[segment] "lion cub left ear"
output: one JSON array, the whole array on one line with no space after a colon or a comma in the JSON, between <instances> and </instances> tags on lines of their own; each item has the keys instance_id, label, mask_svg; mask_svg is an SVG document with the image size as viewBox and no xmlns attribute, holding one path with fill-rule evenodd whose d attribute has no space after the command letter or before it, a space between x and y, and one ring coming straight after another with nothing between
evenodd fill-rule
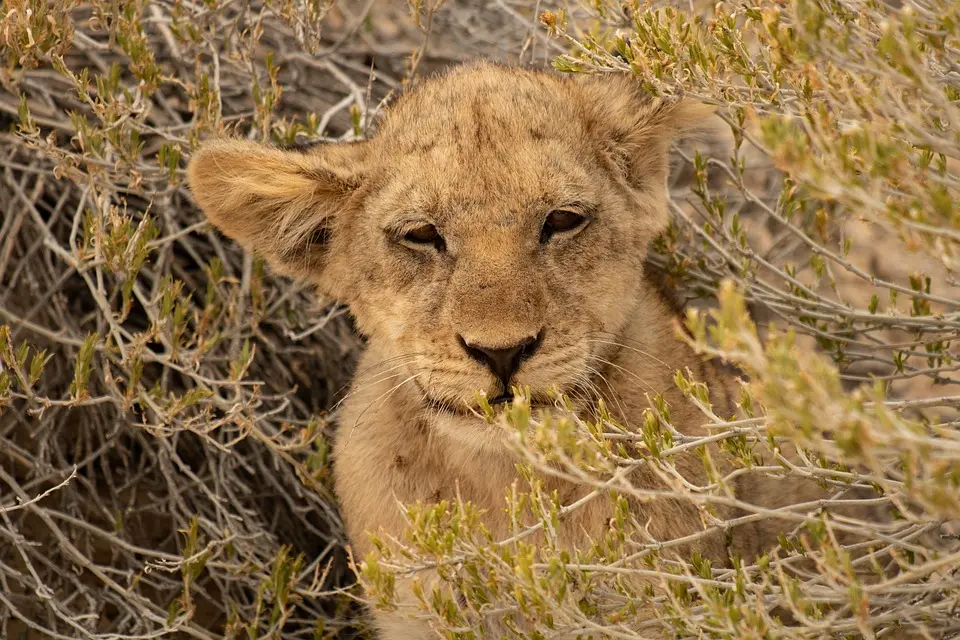
<instances>
[{"instance_id":1,"label":"lion cub left ear","mask_svg":"<svg viewBox=\"0 0 960 640\"><path fill-rule=\"evenodd\" d=\"M672 141L705 132L713 128L717 123L713 117L716 112L716 107L689 97L674 97L660 98L653 101L651 112L644 125L668 137Z\"/></svg>"},{"instance_id":2,"label":"lion cub left ear","mask_svg":"<svg viewBox=\"0 0 960 640\"><path fill-rule=\"evenodd\" d=\"M314 281L329 295L339 298L337 280L341 277L335 266L345 241L341 232L358 206L353 196L362 183L362 169L367 150L367 142L322 144L304 152L279 149L250 141L236 140L218 140L207 143L194 155L188 167L188 184L199 206L217 228L247 248L264 256L276 271L299 278Z\"/></svg>"},{"instance_id":3,"label":"lion cub left ear","mask_svg":"<svg viewBox=\"0 0 960 640\"><path fill-rule=\"evenodd\" d=\"M580 80L592 135L607 145L611 157L631 184L640 189L662 188L668 169L668 154L671 142L716 127L716 121L713 117L715 107L688 97L654 97L646 93L635 78L624 74L609 76L588 76Z\"/></svg>"}]
</instances>

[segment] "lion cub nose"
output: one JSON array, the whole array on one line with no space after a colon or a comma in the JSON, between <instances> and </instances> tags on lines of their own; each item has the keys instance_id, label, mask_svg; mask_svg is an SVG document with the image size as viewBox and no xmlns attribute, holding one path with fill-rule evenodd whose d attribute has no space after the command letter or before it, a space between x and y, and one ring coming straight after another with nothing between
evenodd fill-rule
<instances>
[{"instance_id":1,"label":"lion cub nose","mask_svg":"<svg viewBox=\"0 0 960 640\"><path fill-rule=\"evenodd\" d=\"M458 336L461 344L470 357L487 366L502 383L505 391L509 388L509 382L520 365L522 361L532 356L542 341L542 332L536 336L528 338L508 347L496 348L469 343L462 336Z\"/></svg>"}]
</instances>

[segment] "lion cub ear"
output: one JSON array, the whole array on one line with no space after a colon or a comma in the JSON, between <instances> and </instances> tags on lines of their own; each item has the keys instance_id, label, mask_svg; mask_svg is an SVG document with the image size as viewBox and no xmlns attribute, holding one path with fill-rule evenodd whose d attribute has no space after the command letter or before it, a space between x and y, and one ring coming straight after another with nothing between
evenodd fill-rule
<instances>
[{"instance_id":1,"label":"lion cub ear","mask_svg":"<svg viewBox=\"0 0 960 640\"><path fill-rule=\"evenodd\" d=\"M656 127L661 135L668 135L671 142L677 139L692 136L709 131L717 125L717 120L713 117L716 112L716 107L689 97L672 97L657 99L647 122L647 126Z\"/></svg>"},{"instance_id":2,"label":"lion cub ear","mask_svg":"<svg viewBox=\"0 0 960 640\"><path fill-rule=\"evenodd\" d=\"M219 140L207 143L191 158L187 173L189 187L203 212L218 229L244 246L262 255L279 272L299 278L314 281L333 295L335 287L327 279L335 274L328 273L343 241L337 234L356 205L352 196L362 183L361 170L367 149L365 142L324 144L304 152L281 150L254 142L237 140Z\"/></svg>"},{"instance_id":3,"label":"lion cub ear","mask_svg":"<svg viewBox=\"0 0 960 640\"><path fill-rule=\"evenodd\" d=\"M654 97L645 92L635 78L626 74L601 76L587 76L580 80L589 123L595 136L607 145L611 157L632 184L641 189L662 189L669 166L668 155L670 146L675 140L714 128L717 124L714 114L715 107L687 97Z\"/></svg>"}]
</instances>

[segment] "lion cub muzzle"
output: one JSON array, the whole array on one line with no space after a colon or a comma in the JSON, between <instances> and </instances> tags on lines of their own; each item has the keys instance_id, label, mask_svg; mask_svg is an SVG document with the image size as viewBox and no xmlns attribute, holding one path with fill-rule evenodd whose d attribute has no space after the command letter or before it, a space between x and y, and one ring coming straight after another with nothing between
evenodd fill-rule
<instances>
[{"instance_id":1,"label":"lion cub muzzle","mask_svg":"<svg viewBox=\"0 0 960 640\"><path fill-rule=\"evenodd\" d=\"M489 347L467 341L462 335L458 336L459 341L469 357L488 367L497 378L502 386L502 393L493 400L494 404L510 401L510 382L522 362L532 357L542 344L543 329L535 336L529 337L507 347Z\"/></svg>"}]
</instances>

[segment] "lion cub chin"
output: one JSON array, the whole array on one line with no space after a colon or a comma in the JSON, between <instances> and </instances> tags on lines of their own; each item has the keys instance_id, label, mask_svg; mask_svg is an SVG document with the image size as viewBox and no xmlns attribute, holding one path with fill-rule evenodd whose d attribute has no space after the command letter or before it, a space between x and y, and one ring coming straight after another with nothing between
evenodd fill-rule
<instances>
[{"instance_id":1,"label":"lion cub chin","mask_svg":"<svg viewBox=\"0 0 960 640\"><path fill-rule=\"evenodd\" d=\"M677 392L671 379L675 370L689 368L714 391L717 414L732 414L731 385L675 338L672 311L643 273L648 244L667 225L666 181L670 141L708 120L710 109L687 100L652 99L629 77L567 77L482 63L463 66L421 83L391 104L371 139L292 152L237 139L206 143L189 163L189 183L198 204L217 228L267 259L276 271L313 282L323 294L348 304L369 344L339 416L335 451L336 488L354 554L361 559L371 550L368 531L400 539L405 525L398 503L428 502L460 496L486 510L487 526L497 536L507 532L503 489L515 479L515 463L503 426L477 416L477 392L501 404L516 386L544 405L554 388L575 399L586 416L601 397L624 425L637 425L650 395L664 392L677 428L693 436L704 419ZM633 505L635 519L649 523L649 535L664 541L700 531L703 520L697 506L674 499ZM400 582L400 610L375 613L382 638L401 640L434 637L429 625L416 617L416 601L407 583ZM605 499L596 499L560 523L565 544L583 547L604 531L612 511ZM737 548L747 553L777 533L747 526L734 535ZM703 536L698 551L711 558L726 559L729 549L721 536ZM770 491L746 482L743 499L758 500L800 492L800 487ZM693 483L705 480L699 459L680 459L677 466ZM575 500L584 490L550 478L546 482L565 499ZM631 480L638 486L657 488L659 481L641 468ZM495 635L496 621L487 621L486 633Z\"/></svg>"}]
</instances>

